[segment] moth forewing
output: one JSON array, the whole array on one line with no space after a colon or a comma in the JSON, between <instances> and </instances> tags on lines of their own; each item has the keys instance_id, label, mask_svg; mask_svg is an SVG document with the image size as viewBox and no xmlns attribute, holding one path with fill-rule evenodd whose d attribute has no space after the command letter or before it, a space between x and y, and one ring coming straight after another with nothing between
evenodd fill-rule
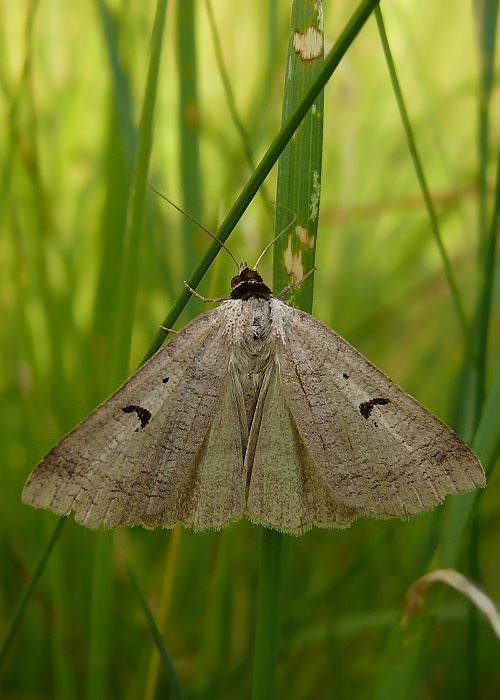
<instances>
[{"instance_id":1,"label":"moth forewing","mask_svg":"<svg viewBox=\"0 0 500 700\"><path fill-rule=\"evenodd\" d=\"M302 439L311 454L322 478L342 501L366 514L404 517L432 507L443 500L447 494L466 491L485 484L485 476L478 459L466 444L447 426L399 387L337 334L306 313L287 307L280 309L288 339L280 360L287 403Z\"/></svg>"},{"instance_id":2,"label":"moth forewing","mask_svg":"<svg viewBox=\"0 0 500 700\"><path fill-rule=\"evenodd\" d=\"M77 521L89 527L97 527L101 521L107 527L136 523L174 525L177 521L176 510L180 509L187 518L184 492L196 483L194 467L220 401L227 372L227 363L222 356L225 351L220 320L222 306L202 315L190 323L141 368L119 389L53 448L32 473L23 491L23 499L33 505L50 508L61 515L75 509ZM165 522L160 522L158 511Z\"/></svg>"},{"instance_id":3,"label":"moth forewing","mask_svg":"<svg viewBox=\"0 0 500 700\"><path fill-rule=\"evenodd\" d=\"M109 398L49 452L29 478L23 492L24 501L65 515L74 509L76 520L90 528L138 524L171 527L180 522L197 530L223 527L244 514L257 523L298 534L313 526L344 527L359 515L402 518L432 507L451 493L467 491L486 482L479 460L458 436L369 362L336 333L305 312L297 311L275 297L256 271L240 265L229 300L191 322Z\"/></svg>"}]
</instances>

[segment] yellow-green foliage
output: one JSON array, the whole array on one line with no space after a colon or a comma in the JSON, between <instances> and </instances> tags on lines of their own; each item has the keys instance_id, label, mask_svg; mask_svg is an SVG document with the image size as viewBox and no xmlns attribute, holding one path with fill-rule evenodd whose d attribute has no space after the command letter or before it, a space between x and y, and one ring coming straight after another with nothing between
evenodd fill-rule
<instances>
[{"instance_id":1,"label":"yellow-green foliage","mask_svg":"<svg viewBox=\"0 0 500 700\"><path fill-rule=\"evenodd\" d=\"M144 186L130 167L215 232L280 128L291 3L212 1L212 28L205 3L177 2L167 2L3 3L0 9L0 306L1 312L0 441L2 476L0 494L0 641L8 639L0 672L0 697L99 698L153 698L153 677L159 697L173 697L165 670L150 670L154 640L125 563L129 564L158 621L162 596L169 602L162 636L187 698L249 698L252 692L260 529L242 521L219 533L121 530L113 534L90 532L68 520L59 535L37 587L29 593L15 634L8 638L23 592L45 551L58 519L20 503L21 486L38 460L140 363L183 285L212 241ZM447 593L426 608L435 625L421 615L406 632L399 629L404 594L411 582L436 565L455 566L478 581L494 600L500 599L499 510L500 488L492 457L498 439L500 404L497 373L500 343L493 218L500 119L493 58L498 3L415 0L382 2L385 26L407 112L437 218L439 232L468 326L464 334L415 171L374 16L365 24L325 88L322 194L317 243L313 312L473 444L489 473L489 484L480 497L461 497L407 523L359 520L348 531L313 531L292 541L280 595L283 626L277 662L276 698L500 697L497 639L482 617L475 618L457 593ZM237 259L253 263L273 236L276 167L227 242ZM208 297L226 293L235 266L223 250L198 289ZM327 54L356 7L344 0L325 3L325 50ZM202 311L203 303L191 299L179 323ZM214 46L218 42L230 91L225 90ZM272 281L270 253L260 267L265 279ZM235 124L228 93L246 134Z\"/></svg>"}]
</instances>

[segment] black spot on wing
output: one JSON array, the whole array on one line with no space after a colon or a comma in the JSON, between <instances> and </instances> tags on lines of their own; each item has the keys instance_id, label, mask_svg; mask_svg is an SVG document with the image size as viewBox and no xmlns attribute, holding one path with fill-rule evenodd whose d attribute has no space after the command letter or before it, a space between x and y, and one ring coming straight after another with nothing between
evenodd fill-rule
<instances>
[{"instance_id":1,"label":"black spot on wing","mask_svg":"<svg viewBox=\"0 0 500 700\"><path fill-rule=\"evenodd\" d=\"M345 380L348 380L349 379L349 375L348 374L344 372L343 375L342 375Z\"/></svg>"},{"instance_id":2,"label":"black spot on wing","mask_svg":"<svg viewBox=\"0 0 500 700\"><path fill-rule=\"evenodd\" d=\"M362 416L367 420L369 420L372 411L375 405L385 405L389 403L389 399L385 398L378 397L369 400L369 401L364 402L359 405L359 409Z\"/></svg>"},{"instance_id":3,"label":"black spot on wing","mask_svg":"<svg viewBox=\"0 0 500 700\"><path fill-rule=\"evenodd\" d=\"M152 416L150 412L146 409L140 406L136 405L130 405L122 409L124 413L136 413L138 417L141 422L140 429L144 429L150 421Z\"/></svg>"},{"instance_id":4,"label":"black spot on wing","mask_svg":"<svg viewBox=\"0 0 500 700\"><path fill-rule=\"evenodd\" d=\"M165 384L168 383L169 379L169 377L167 377L163 379L162 382L163 383Z\"/></svg>"}]
</instances>

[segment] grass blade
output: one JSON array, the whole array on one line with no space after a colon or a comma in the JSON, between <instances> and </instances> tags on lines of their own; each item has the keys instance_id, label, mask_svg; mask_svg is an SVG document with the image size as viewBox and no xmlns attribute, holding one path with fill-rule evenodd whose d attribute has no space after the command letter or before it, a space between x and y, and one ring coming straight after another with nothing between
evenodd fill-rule
<instances>
[{"instance_id":1,"label":"grass blade","mask_svg":"<svg viewBox=\"0 0 500 700\"><path fill-rule=\"evenodd\" d=\"M197 78L196 23L196 14L193 0L185 0L177 6L177 44L179 91L179 112L180 158L179 169L182 197L182 206L191 216L199 221L203 221L203 199L200 167L199 140L200 134L198 117L200 110L197 87ZM182 238L184 254L184 270L186 275L193 268L199 258L197 240L199 229L192 221L183 216L182 221Z\"/></svg>"},{"instance_id":2,"label":"grass blade","mask_svg":"<svg viewBox=\"0 0 500 700\"><path fill-rule=\"evenodd\" d=\"M257 167L223 221L216 234L220 241L225 242L243 214L303 119L321 91L339 64L342 58L364 25L379 0L363 0L347 24L325 61L317 76L302 98L299 104L282 127L262 158ZM221 249L217 242L213 242L204 257L187 280L191 288L196 289ZM161 324L168 328L172 328L191 296L190 290L184 289L174 303L169 313ZM143 363L156 352L165 340L165 332L160 331L143 358Z\"/></svg>"},{"instance_id":3,"label":"grass blade","mask_svg":"<svg viewBox=\"0 0 500 700\"><path fill-rule=\"evenodd\" d=\"M258 589L257 598L257 611L256 632L252 695L254 700L270 700L275 697L274 688L281 633L281 617L283 606L282 600L285 586L287 566L291 549L291 536L276 531L272 529L261 528L261 534Z\"/></svg>"},{"instance_id":4,"label":"grass blade","mask_svg":"<svg viewBox=\"0 0 500 700\"><path fill-rule=\"evenodd\" d=\"M282 231L281 206L296 214L296 220L289 232L277 239L274 249L274 276L273 285L275 293L289 284L299 282L314 265L314 259L319 213L322 153L324 98L320 91L305 117L298 132L282 153L279 161L277 190L276 235ZM257 620L254 664L253 697L260 700L273 698L281 628L282 597L291 545L291 536L272 530L262 529L257 606ZM300 104L303 96L320 71L323 63L323 9L321 3L310 4L307 0L294 0L290 25L287 67L283 104L282 121L285 125ZM312 307L312 275L303 285L293 292L293 305L311 312ZM315 52L311 56L311 46Z\"/></svg>"},{"instance_id":5,"label":"grass blade","mask_svg":"<svg viewBox=\"0 0 500 700\"><path fill-rule=\"evenodd\" d=\"M460 327L466 343L470 343L470 333L469 324L465 315L461 298L453 273L449 258L442 240L439 228L438 219L418 152L412 127L409 118L386 33L381 10L377 5L374 12L384 52L401 118L418 181L422 192L431 228L441 259L454 304Z\"/></svg>"},{"instance_id":6,"label":"grass blade","mask_svg":"<svg viewBox=\"0 0 500 700\"><path fill-rule=\"evenodd\" d=\"M490 110L495 70L495 54L499 3L495 0L475 0L474 4L477 23L480 69L480 94L478 102L478 178L479 190L478 227L480 238L480 247L484 249L488 227L488 213L487 209L488 187L488 172L490 129Z\"/></svg>"},{"instance_id":7,"label":"grass blade","mask_svg":"<svg viewBox=\"0 0 500 700\"><path fill-rule=\"evenodd\" d=\"M157 93L160 61L164 32L167 4L167 0L158 0L151 42L151 52L138 135L138 146L135 169L143 179L136 179L133 189L130 216L130 225L127 235L120 290L120 303L117 312L117 329L114 355L117 359L114 372L115 384L121 382L128 373L129 355L131 343L132 325L130 321L134 312L137 289L141 237L145 198L145 185L144 181L147 177L152 140L153 123Z\"/></svg>"},{"instance_id":8,"label":"grass blade","mask_svg":"<svg viewBox=\"0 0 500 700\"><path fill-rule=\"evenodd\" d=\"M3 643L0 649L0 669L6 658L15 637L17 631L24 617L27 607L43 573L54 546L58 540L65 522L67 518L60 518L35 570L25 589Z\"/></svg>"},{"instance_id":9,"label":"grass blade","mask_svg":"<svg viewBox=\"0 0 500 700\"><path fill-rule=\"evenodd\" d=\"M115 242L112 252L108 243L103 246L104 254L101 270L105 275L108 267L115 265L116 269L110 276L117 286L118 294L113 294L116 304L112 311L113 316L112 351L106 355L110 358L107 369L108 388L117 386L127 375L129 366L133 315L137 290L145 196L145 184L138 178L134 183L130 205L130 225L125 232L126 219L122 218L122 228L118 227L113 236ZM113 573L112 565L113 533L101 531L97 533L97 548L92 586L91 628L90 635L90 656L87 692L89 698L102 697L105 693L109 635L110 607ZM158 0L152 33L150 58L137 141L136 170L143 178L147 176L152 140L153 123L158 85L159 69L168 0ZM114 68L115 86L124 85L124 80L117 68L115 35L110 29L110 21L103 9L101 15L110 50L110 63ZM121 121L126 133L132 135L132 129L128 124L126 107ZM121 197L127 196L131 190L127 187L120 191ZM124 98L119 104L126 103L126 89L120 91ZM96 309L95 324L99 324L100 312ZM102 283L103 277L101 273L101 293L106 293ZM97 303L103 303L103 299L98 296ZM104 231L105 241L109 231ZM116 258L112 258L113 253L119 253Z\"/></svg>"},{"instance_id":10,"label":"grass blade","mask_svg":"<svg viewBox=\"0 0 500 700\"><path fill-rule=\"evenodd\" d=\"M133 585L149 624L151 633L156 645L165 670L170 681L173 690L178 700L185 700L186 697L178 678L172 661L147 601L145 596L131 567L127 563L127 568Z\"/></svg>"}]
</instances>

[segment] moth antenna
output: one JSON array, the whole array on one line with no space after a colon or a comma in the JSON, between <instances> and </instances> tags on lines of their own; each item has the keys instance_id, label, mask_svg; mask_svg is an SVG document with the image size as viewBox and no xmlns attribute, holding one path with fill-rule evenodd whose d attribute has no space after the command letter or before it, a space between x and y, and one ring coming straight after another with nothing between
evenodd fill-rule
<instances>
[{"instance_id":1,"label":"moth antenna","mask_svg":"<svg viewBox=\"0 0 500 700\"><path fill-rule=\"evenodd\" d=\"M283 205L273 202L274 206L279 207L288 211L293 215L293 219L263 250L255 264L254 269L257 269L259 264L261 260L265 254L275 243L283 234L287 232L290 228L297 220L297 216L295 212L287 207Z\"/></svg>"},{"instance_id":2,"label":"moth antenna","mask_svg":"<svg viewBox=\"0 0 500 700\"><path fill-rule=\"evenodd\" d=\"M175 209L182 214L206 233L214 240L228 253L239 270L239 263L230 249L202 224L155 188L143 177L132 168L129 168L133 174L137 177L152 191L157 195L168 203Z\"/></svg>"}]
</instances>

